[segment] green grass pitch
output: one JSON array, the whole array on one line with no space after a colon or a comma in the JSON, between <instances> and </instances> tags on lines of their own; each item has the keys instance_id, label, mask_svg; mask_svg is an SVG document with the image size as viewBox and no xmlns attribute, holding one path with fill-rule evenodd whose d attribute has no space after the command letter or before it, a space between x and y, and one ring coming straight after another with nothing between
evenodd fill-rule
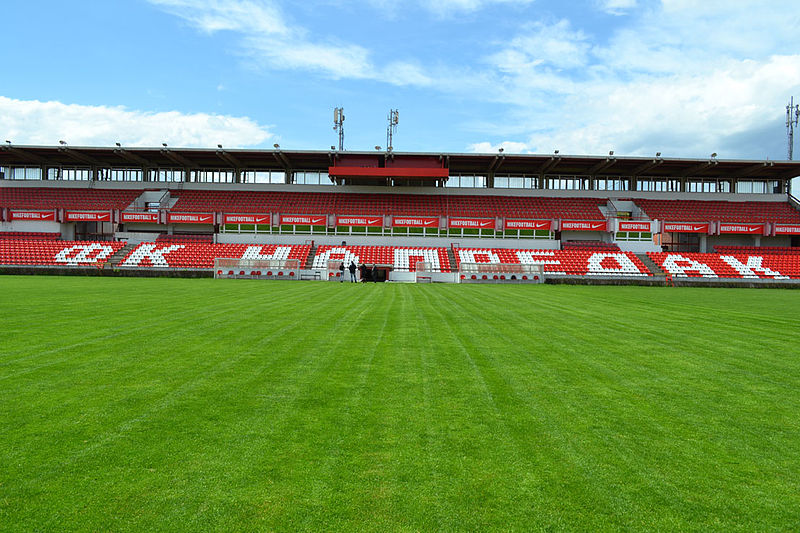
<instances>
[{"instance_id":1,"label":"green grass pitch","mask_svg":"<svg viewBox=\"0 0 800 533\"><path fill-rule=\"evenodd\" d=\"M798 531L800 527L800 294L795 291L561 286L356 285L334 283L0 276L0 531L292 530L403 531L461 530L574 531Z\"/></svg>"}]
</instances>

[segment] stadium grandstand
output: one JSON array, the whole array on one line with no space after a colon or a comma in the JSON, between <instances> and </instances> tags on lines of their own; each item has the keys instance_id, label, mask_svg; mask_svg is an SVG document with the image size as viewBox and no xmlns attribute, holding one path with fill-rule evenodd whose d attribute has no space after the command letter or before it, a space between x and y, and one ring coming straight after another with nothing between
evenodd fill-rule
<instances>
[{"instance_id":1,"label":"stadium grandstand","mask_svg":"<svg viewBox=\"0 0 800 533\"><path fill-rule=\"evenodd\" d=\"M217 260L286 262L294 267L277 270L294 279L339 279L337 263L377 265L384 281L413 281L419 264L430 270L433 281L459 282L461 264L541 265L547 278L794 280L800 277L800 205L791 192L791 180L800 174L800 162L645 157L544 155L365 152L201 149L5 145L0 148L0 266L12 269L69 267L114 270L161 270L214 272ZM230 269L249 277L266 277L260 270L250 270Z\"/></svg>"}]
</instances>

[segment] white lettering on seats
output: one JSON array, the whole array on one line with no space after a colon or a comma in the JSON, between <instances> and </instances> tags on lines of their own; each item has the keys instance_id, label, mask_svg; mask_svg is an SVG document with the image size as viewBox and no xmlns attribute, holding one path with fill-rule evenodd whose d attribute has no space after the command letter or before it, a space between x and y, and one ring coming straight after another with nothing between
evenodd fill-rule
<instances>
[{"instance_id":1,"label":"white lettering on seats","mask_svg":"<svg viewBox=\"0 0 800 533\"><path fill-rule=\"evenodd\" d=\"M56 254L54 258L55 262L70 265L77 265L81 263L96 263L110 256L113 252L113 248L109 246L94 243L87 245L76 245L63 249ZM77 250L77 254L71 255Z\"/></svg>"},{"instance_id":2,"label":"white lettering on seats","mask_svg":"<svg viewBox=\"0 0 800 533\"><path fill-rule=\"evenodd\" d=\"M703 277L714 278L718 277L712 268L706 264L696 261L678 254L670 254L665 258L663 266L670 274L684 276L688 276L687 272L697 272Z\"/></svg>"},{"instance_id":3,"label":"white lettering on seats","mask_svg":"<svg viewBox=\"0 0 800 533\"><path fill-rule=\"evenodd\" d=\"M760 277L757 272L760 272L766 276L776 279L789 279L789 277L782 274L762 265L763 257L759 256L748 256L746 265L734 257L727 255L722 255L719 257L745 278L756 278Z\"/></svg>"},{"instance_id":4,"label":"white lettering on seats","mask_svg":"<svg viewBox=\"0 0 800 533\"><path fill-rule=\"evenodd\" d=\"M458 252L460 261L467 263L501 263L498 255L490 250L467 250L459 249Z\"/></svg>"},{"instance_id":5,"label":"white lettering on seats","mask_svg":"<svg viewBox=\"0 0 800 533\"><path fill-rule=\"evenodd\" d=\"M531 250L517 250L515 253L518 259L521 264L542 265L561 265L560 261L554 258L555 253L551 251ZM551 274L565 274L565 271L548 270L547 272ZM544 259L550 257L554 259Z\"/></svg>"},{"instance_id":6,"label":"white lettering on seats","mask_svg":"<svg viewBox=\"0 0 800 533\"><path fill-rule=\"evenodd\" d=\"M438 250L434 249L411 249L399 248L394 250L393 256L394 268L400 270L415 270L416 266L416 262L420 259L425 262L430 264L430 268L434 271L440 271L440 262ZM410 262L410 258L414 258L415 262L412 266ZM415 267L412 269L411 266Z\"/></svg>"},{"instance_id":7,"label":"white lettering on seats","mask_svg":"<svg viewBox=\"0 0 800 533\"><path fill-rule=\"evenodd\" d=\"M593 275L606 274L644 275L628 256L623 253L593 253L589 258L587 262L587 274ZM603 261L609 258L613 259L619 265L615 268L603 266Z\"/></svg>"},{"instance_id":8,"label":"white lettering on seats","mask_svg":"<svg viewBox=\"0 0 800 533\"><path fill-rule=\"evenodd\" d=\"M158 244L150 243L143 243L131 253L129 257L123 262L121 266L139 266L144 259L149 259L153 267L160 267L165 268L170 266L164 256L176 250L185 248L185 245L173 244L162 248L158 248Z\"/></svg>"},{"instance_id":9,"label":"white lettering on seats","mask_svg":"<svg viewBox=\"0 0 800 533\"><path fill-rule=\"evenodd\" d=\"M322 253L315 256L312 268L319 269L327 268L328 261L339 261L343 263L346 269L352 260L355 264L360 265L360 257L352 253L344 247L336 247L335 248L331 248Z\"/></svg>"},{"instance_id":10,"label":"white lettering on seats","mask_svg":"<svg viewBox=\"0 0 800 533\"><path fill-rule=\"evenodd\" d=\"M262 254L261 252L264 246L249 246L247 248L241 257L241 259L254 260L287 260L291 251L291 246L277 246L272 254Z\"/></svg>"}]
</instances>

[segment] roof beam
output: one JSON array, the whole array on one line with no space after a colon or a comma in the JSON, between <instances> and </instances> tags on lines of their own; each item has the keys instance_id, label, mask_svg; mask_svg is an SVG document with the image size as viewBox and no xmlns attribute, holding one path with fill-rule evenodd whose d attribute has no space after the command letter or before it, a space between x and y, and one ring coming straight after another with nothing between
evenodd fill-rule
<instances>
[{"instance_id":1,"label":"roof beam","mask_svg":"<svg viewBox=\"0 0 800 533\"><path fill-rule=\"evenodd\" d=\"M113 153L117 155L123 159L131 163L138 165L142 167L151 168L156 166L151 162L144 158L138 155L132 153L120 147L118 147L113 150Z\"/></svg>"},{"instance_id":2,"label":"roof beam","mask_svg":"<svg viewBox=\"0 0 800 533\"><path fill-rule=\"evenodd\" d=\"M664 162L663 158L658 157L650 161L641 165L633 170L630 177L637 177L659 166Z\"/></svg>"},{"instance_id":3,"label":"roof beam","mask_svg":"<svg viewBox=\"0 0 800 533\"><path fill-rule=\"evenodd\" d=\"M714 159L711 159L707 161L689 168L681 173L680 172L680 177L700 176L705 171L718 165L718 161Z\"/></svg>"},{"instance_id":4,"label":"roof beam","mask_svg":"<svg viewBox=\"0 0 800 533\"><path fill-rule=\"evenodd\" d=\"M59 147L58 151L65 154L76 161L94 167L100 167L105 166L97 160L89 156L69 147L65 145L60 147Z\"/></svg>"},{"instance_id":5,"label":"roof beam","mask_svg":"<svg viewBox=\"0 0 800 533\"><path fill-rule=\"evenodd\" d=\"M290 173L293 171L292 166L287 156L280 150L276 149L273 153L273 155L278 162L283 166L285 172Z\"/></svg>"},{"instance_id":6,"label":"roof beam","mask_svg":"<svg viewBox=\"0 0 800 533\"><path fill-rule=\"evenodd\" d=\"M21 159L29 161L40 165L47 166L47 165L54 166L49 160L45 158L31 153L25 150L20 149L13 146L9 144L5 144L0 147L4 151L9 152L13 154Z\"/></svg>"},{"instance_id":7,"label":"roof beam","mask_svg":"<svg viewBox=\"0 0 800 533\"><path fill-rule=\"evenodd\" d=\"M194 169L198 168L198 165L183 156L164 147L160 151L164 156L180 166L186 168Z\"/></svg>"},{"instance_id":8,"label":"roof beam","mask_svg":"<svg viewBox=\"0 0 800 533\"><path fill-rule=\"evenodd\" d=\"M774 166L774 162L770 161L763 161L765 162L754 165L748 166L728 174L728 177L734 178L751 176L759 171L765 168Z\"/></svg>"},{"instance_id":9,"label":"roof beam","mask_svg":"<svg viewBox=\"0 0 800 533\"><path fill-rule=\"evenodd\" d=\"M504 162L505 156L503 155L497 155L487 169L487 174L491 174L497 171Z\"/></svg>"},{"instance_id":10,"label":"roof beam","mask_svg":"<svg viewBox=\"0 0 800 533\"><path fill-rule=\"evenodd\" d=\"M220 148L216 152L217 157L229 164L234 168L242 168L243 166L239 160L231 154L227 153L224 149Z\"/></svg>"},{"instance_id":11,"label":"roof beam","mask_svg":"<svg viewBox=\"0 0 800 533\"><path fill-rule=\"evenodd\" d=\"M548 160L539 168L538 173L542 179L546 173L554 169L561 161L561 156L557 155L553 155L555 156L550 156L550 159Z\"/></svg>"},{"instance_id":12,"label":"roof beam","mask_svg":"<svg viewBox=\"0 0 800 533\"><path fill-rule=\"evenodd\" d=\"M596 176L600 172L605 170L613 166L617 161L616 157L609 156L603 161L601 161L591 167L586 173L590 176Z\"/></svg>"}]
</instances>

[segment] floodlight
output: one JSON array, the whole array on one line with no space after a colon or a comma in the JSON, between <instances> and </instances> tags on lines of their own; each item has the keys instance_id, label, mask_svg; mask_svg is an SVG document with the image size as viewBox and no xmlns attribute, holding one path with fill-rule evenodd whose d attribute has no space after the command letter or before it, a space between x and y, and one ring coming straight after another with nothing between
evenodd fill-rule
<instances>
[{"instance_id":1,"label":"floodlight","mask_svg":"<svg viewBox=\"0 0 800 533\"><path fill-rule=\"evenodd\" d=\"M58 141L60 145L65 145L67 144L64 140L60 140Z\"/></svg>"},{"instance_id":2,"label":"floodlight","mask_svg":"<svg viewBox=\"0 0 800 533\"><path fill-rule=\"evenodd\" d=\"M376 145L374 148L376 149L374 150L381 150L381 146Z\"/></svg>"},{"instance_id":3,"label":"floodlight","mask_svg":"<svg viewBox=\"0 0 800 533\"><path fill-rule=\"evenodd\" d=\"M609 156L613 156L614 155L614 151L612 150L610 151L609 152Z\"/></svg>"},{"instance_id":4,"label":"floodlight","mask_svg":"<svg viewBox=\"0 0 800 533\"><path fill-rule=\"evenodd\" d=\"M219 149L222 149L222 145L220 144L217 145Z\"/></svg>"},{"instance_id":5,"label":"floodlight","mask_svg":"<svg viewBox=\"0 0 800 533\"><path fill-rule=\"evenodd\" d=\"M168 146L167 143L163 142L162 141L162 146L165 148Z\"/></svg>"},{"instance_id":6,"label":"floodlight","mask_svg":"<svg viewBox=\"0 0 800 533\"><path fill-rule=\"evenodd\" d=\"M557 154L555 155L559 154L559 150L557 148L554 152L554 154Z\"/></svg>"},{"instance_id":7,"label":"floodlight","mask_svg":"<svg viewBox=\"0 0 800 533\"><path fill-rule=\"evenodd\" d=\"M712 159L713 158L716 158L717 157L717 153L715 152L711 154Z\"/></svg>"},{"instance_id":8,"label":"floodlight","mask_svg":"<svg viewBox=\"0 0 800 533\"><path fill-rule=\"evenodd\" d=\"M120 142L116 142L115 144L117 147L121 147L121 143Z\"/></svg>"},{"instance_id":9,"label":"floodlight","mask_svg":"<svg viewBox=\"0 0 800 533\"><path fill-rule=\"evenodd\" d=\"M498 150L498 152L502 153L503 151L504 153L504 148L502 147L501 146Z\"/></svg>"},{"instance_id":10,"label":"floodlight","mask_svg":"<svg viewBox=\"0 0 800 533\"><path fill-rule=\"evenodd\" d=\"M280 147L281 146L277 143L276 143L272 146L276 149L279 149Z\"/></svg>"},{"instance_id":11,"label":"floodlight","mask_svg":"<svg viewBox=\"0 0 800 533\"><path fill-rule=\"evenodd\" d=\"M656 152L656 157L661 157L661 152Z\"/></svg>"}]
</instances>

